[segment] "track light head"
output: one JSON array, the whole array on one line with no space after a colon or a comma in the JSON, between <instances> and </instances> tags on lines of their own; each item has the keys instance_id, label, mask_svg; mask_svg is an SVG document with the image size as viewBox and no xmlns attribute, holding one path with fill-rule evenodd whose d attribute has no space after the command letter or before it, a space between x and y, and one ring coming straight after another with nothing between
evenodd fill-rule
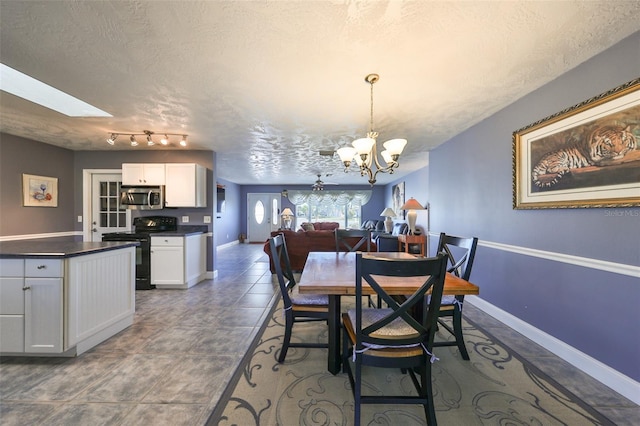
<instances>
[{"instance_id":1,"label":"track light head","mask_svg":"<svg viewBox=\"0 0 640 426\"><path fill-rule=\"evenodd\" d=\"M162 138L160 142L161 142L162 145L167 145L168 143L168 136L166 133L163 138Z\"/></svg>"},{"instance_id":2,"label":"track light head","mask_svg":"<svg viewBox=\"0 0 640 426\"><path fill-rule=\"evenodd\" d=\"M113 145L114 145L116 139L118 135L114 133L112 133L110 138L109 138L106 140L108 144Z\"/></svg>"},{"instance_id":3,"label":"track light head","mask_svg":"<svg viewBox=\"0 0 640 426\"><path fill-rule=\"evenodd\" d=\"M186 147L187 145L187 140L186 142L187 135L183 135L181 140L180 143L181 146Z\"/></svg>"},{"instance_id":4,"label":"track light head","mask_svg":"<svg viewBox=\"0 0 640 426\"><path fill-rule=\"evenodd\" d=\"M153 140L152 139L150 134L147 134L147 145L149 146L153 146L154 144Z\"/></svg>"},{"instance_id":5,"label":"track light head","mask_svg":"<svg viewBox=\"0 0 640 426\"><path fill-rule=\"evenodd\" d=\"M131 134L130 139L131 146L138 146L138 142L136 140L134 135L132 135Z\"/></svg>"}]
</instances>

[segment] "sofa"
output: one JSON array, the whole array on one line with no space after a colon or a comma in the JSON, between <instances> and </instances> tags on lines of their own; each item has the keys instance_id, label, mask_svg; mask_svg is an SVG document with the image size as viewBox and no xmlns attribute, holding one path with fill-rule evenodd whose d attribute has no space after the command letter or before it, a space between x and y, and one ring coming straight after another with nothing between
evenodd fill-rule
<instances>
[{"instance_id":1,"label":"sofa","mask_svg":"<svg viewBox=\"0 0 640 426\"><path fill-rule=\"evenodd\" d=\"M339 223L329 222L319 222L314 224L314 230L305 231L301 229L297 231L287 230L273 231L271 235L283 234L285 238L286 243L292 270L295 271L302 271L309 252L313 251L334 252L336 247L334 229L339 227ZM266 241L263 250L269 256L270 262L270 269L273 275L275 271L268 241ZM374 243L371 243L371 250L376 251L377 247ZM360 239L353 238L353 245Z\"/></svg>"}]
</instances>

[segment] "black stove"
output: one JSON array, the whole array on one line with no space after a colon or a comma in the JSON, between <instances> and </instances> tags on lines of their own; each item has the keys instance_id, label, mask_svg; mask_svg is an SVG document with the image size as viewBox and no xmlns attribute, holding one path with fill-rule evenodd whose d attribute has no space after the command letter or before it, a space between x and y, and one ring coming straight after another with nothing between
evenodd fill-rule
<instances>
[{"instance_id":1,"label":"black stove","mask_svg":"<svg viewBox=\"0 0 640 426\"><path fill-rule=\"evenodd\" d=\"M136 248L136 290L148 290L156 287L151 285L150 272L151 251L150 244L150 234L161 232L169 232L176 231L178 224L177 217L163 216L147 216L134 218L134 231L129 232L107 233L102 235L102 241L135 241L140 243Z\"/></svg>"}]
</instances>

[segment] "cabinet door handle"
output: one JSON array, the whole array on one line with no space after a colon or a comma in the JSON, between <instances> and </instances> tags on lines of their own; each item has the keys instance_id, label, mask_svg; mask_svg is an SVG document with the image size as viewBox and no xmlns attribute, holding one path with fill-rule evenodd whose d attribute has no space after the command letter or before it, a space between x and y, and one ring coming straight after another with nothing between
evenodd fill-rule
<instances>
[{"instance_id":1,"label":"cabinet door handle","mask_svg":"<svg viewBox=\"0 0 640 426\"><path fill-rule=\"evenodd\" d=\"M38 264L37 269L41 270L42 269L46 269L46 265L39 265Z\"/></svg>"},{"instance_id":2,"label":"cabinet door handle","mask_svg":"<svg viewBox=\"0 0 640 426\"><path fill-rule=\"evenodd\" d=\"M25 291L30 290L31 288L30 286L26 286L22 288L24 292Z\"/></svg>"}]
</instances>

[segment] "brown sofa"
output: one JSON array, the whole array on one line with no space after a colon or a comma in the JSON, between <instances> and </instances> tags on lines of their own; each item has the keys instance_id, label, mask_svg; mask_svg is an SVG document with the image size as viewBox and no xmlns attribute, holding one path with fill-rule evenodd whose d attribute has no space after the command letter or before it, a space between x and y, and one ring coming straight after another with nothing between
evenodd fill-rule
<instances>
[{"instance_id":1,"label":"brown sofa","mask_svg":"<svg viewBox=\"0 0 640 426\"><path fill-rule=\"evenodd\" d=\"M334 227L332 222L319 222L317 227L322 230L298 231L284 230L271 232L271 237L281 233L284 235L291 264L292 270L297 271L302 271L309 252L314 251L332 252L336 250L334 229L340 226L336 222ZM264 245L264 252L270 257L270 268L272 273L275 273L268 240ZM377 250L375 245L372 241L371 246L372 251ZM357 242L359 238L354 238L353 245Z\"/></svg>"}]
</instances>

